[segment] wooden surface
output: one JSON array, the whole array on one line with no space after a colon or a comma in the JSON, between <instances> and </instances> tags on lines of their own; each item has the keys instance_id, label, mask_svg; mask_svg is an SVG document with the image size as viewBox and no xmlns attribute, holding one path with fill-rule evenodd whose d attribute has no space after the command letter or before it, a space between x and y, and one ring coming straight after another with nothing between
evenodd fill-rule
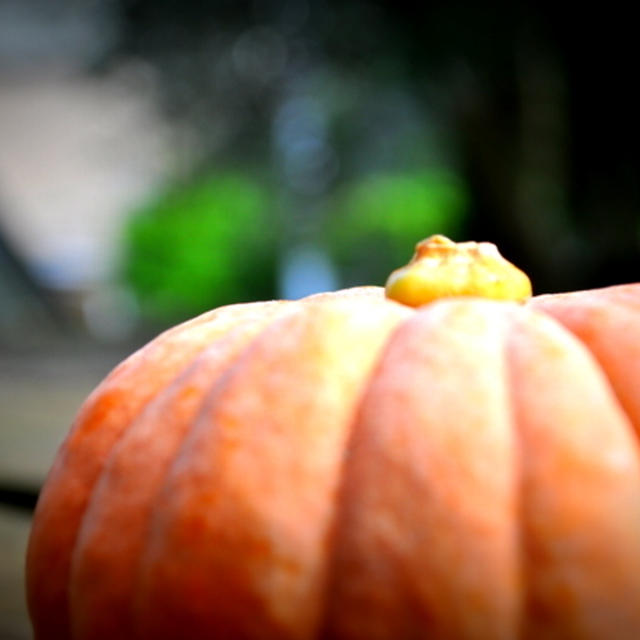
<instances>
[{"instance_id":1,"label":"wooden surface","mask_svg":"<svg viewBox=\"0 0 640 640\"><path fill-rule=\"evenodd\" d=\"M83 400L95 386L128 351L124 349L107 349L75 344L64 344L28 353L0 353L0 490L8 489L34 494L39 489L53 460L56 451ZM24 595L24 559L32 515L28 508L17 508L6 504L0 504L0 640L28 640L31 636Z\"/></svg>"}]
</instances>

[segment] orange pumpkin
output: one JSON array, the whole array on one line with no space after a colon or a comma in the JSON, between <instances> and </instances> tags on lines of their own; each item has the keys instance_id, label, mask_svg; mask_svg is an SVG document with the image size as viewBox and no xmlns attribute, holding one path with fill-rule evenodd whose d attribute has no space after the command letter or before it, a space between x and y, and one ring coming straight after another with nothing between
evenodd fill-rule
<instances>
[{"instance_id":1,"label":"orange pumpkin","mask_svg":"<svg viewBox=\"0 0 640 640\"><path fill-rule=\"evenodd\" d=\"M119 365L86 401L52 468L36 509L27 558L28 601L36 639L381 638L536 638L640 639L640 284L525 299L529 284L516 269L504 272L496 253L472 242L457 246L438 236L421 245L411 266L390 277L387 298L381 288L367 287L313 296L300 301L245 304L217 309L166 332ZM395 301L407 295L416 308Z\"/></svg>"}]
</instances>

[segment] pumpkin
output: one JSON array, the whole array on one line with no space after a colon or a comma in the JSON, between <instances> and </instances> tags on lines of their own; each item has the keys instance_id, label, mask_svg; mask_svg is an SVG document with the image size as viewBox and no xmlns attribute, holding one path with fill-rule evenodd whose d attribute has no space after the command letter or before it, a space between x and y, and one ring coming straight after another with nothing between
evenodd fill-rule
<instances>
[{"instance_id":1,"label":"pumpkin","mask_svg":"<svg viewBox=\"0 0 640 640\"><path fill-rule=\"evenodd\" d=\"M36 639L342 638L347 639L460 638L640 638L640 285L623 285L592 291L531 297L528 279L486 243L455 243L438 236L421 243L411 264L391 275L386 288L364 287L293 300L223 306L167 331L120 364L87 399L56 458L37 504L27 555L28 602Z\"/></svg>"}]
</instances>

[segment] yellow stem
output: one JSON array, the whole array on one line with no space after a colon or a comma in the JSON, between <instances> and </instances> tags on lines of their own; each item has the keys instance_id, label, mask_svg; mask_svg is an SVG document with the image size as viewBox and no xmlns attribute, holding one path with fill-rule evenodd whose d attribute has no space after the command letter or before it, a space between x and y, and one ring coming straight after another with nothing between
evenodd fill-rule
<instances>
[{"instance_id":1,"label":"yellow stem","mask_svg":"<svg viewBox=\"0 0 640 640\"><path fill-rule=\"evenodd\" d=\"M388 298L410 306L417 307L445 297L469 296L522 302L532 296L531 284L527 275L501 256L495 244L484 242L470 242L456 243L441 235L435 235L418 243L412 260L405 266L394 271L389 277L386 284L386 294Z\"/></svg>"}]
</instances>

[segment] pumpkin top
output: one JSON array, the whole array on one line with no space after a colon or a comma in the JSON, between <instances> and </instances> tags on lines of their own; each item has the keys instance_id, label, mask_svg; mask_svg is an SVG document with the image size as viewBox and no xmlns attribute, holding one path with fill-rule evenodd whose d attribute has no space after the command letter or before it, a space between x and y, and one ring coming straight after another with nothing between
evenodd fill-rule
<instances>
[{"instance_id":1,"label":"pumpkin top","mask_svg":"<svg viewBox=\"0 0 640 640\"><path fill-rule=\"evenodd\" d=\"M527 275L500 255L496 245L486 242L468 242L456 243L441 235L433 235L417 244L413 257L407 265L392 272L387 281L385 289L388 298L412 307L417 307L445 297L468 296L523 302L532 296L531 284Z\"/></svg>"}]
</instances>

